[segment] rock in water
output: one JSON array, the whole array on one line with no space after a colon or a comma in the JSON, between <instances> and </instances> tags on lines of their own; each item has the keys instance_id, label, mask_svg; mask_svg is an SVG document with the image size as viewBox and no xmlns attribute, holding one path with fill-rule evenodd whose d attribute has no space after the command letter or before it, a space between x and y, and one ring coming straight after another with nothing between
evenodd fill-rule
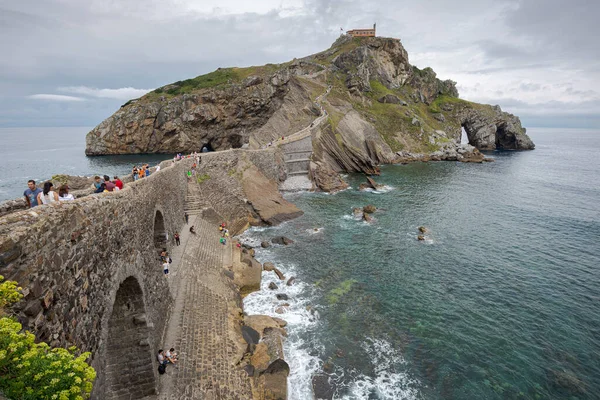
<instances>
[{"instance_id":1,"label":"rock in water","mask_svg":"<svg viewBox=\"0 0 600 400\"><path fill-rule=\"evenodd\" d=\"M291 277L291 279L290 277L286 284L288 286L292 286L295 282L296 278L295 277Z\"/></svg>"},{"instance_id":2,"label":"rock in water","mask_svg":"<svg viewBox=\"0 0 600 400\"><path fill-rule=\"evenodd\" d=\"M270 243L267 241L262 241L261 243L261 247L263 248L267 248L270 247Z\"/></svg>"},{"instance_id":3,"label":"rock in water","mask_svg":"<svg viewBox=\"0 0 600 400\"><path fill-rule=\"evenodd\" d=\"M424 241L425 240L425 236L421 235L418 235L417 239L420 241Z\"/></svg>"},{"instance_id":4,"label":"rock in water","mask_svg":"<svg viewBox=\"0 0 600 400\"><path fill-rule=\"evenodd\" d=\"M278 300L289 300L289 298L286 294L282 293L278 293L280 294L276 294L277 301Z\"/></svg>"},{"instance_id":5,"label":"rock in water","mask_svg":"<svg viewBox=\"0 0 600 400\"><path fill-rule=\"evenodd\" d=\"M420 226L418 229L420 233L426 233L427 231L427 230L424 226Z\"/></svg>"},{"instance_id":6,"label":"rock in water","mask_svg":"<svg viewBox=\"0 0 600 400\"><path fill-rule=\"evenodd\" d=\"M265 262L263 265L263 270L266 271L273 271L275 269L275 265L271 262Z\"/></svg>"},{"instance_id":7,"label":"rock in water","mask_svg":"<svg viewBox=\"0 0 600 400\"><path fill-rule=\"evenodd\" d=\"M363 211L364 213L368 213L370 214L375 212L376 211L376 207L372 205L368 205L363 207Z\"/></svg>"},{"instance_id":8,"label":"rock in water","mask_svg":"<svg viewBox=\"0 0 600 400\"><path fill-rule=\"evenodd\" d=\"M384 185L379 184L372 179L373 178L367 177L367 180L369 184L374 190L378 190L383 189Z\"/></svg>"},{"instance_id":9,"label":"rock in water","mask_svg":"<svg viewBox=\"0 0 600 400\"><path fill-rule=\"evenodd\" d=\"M276 268L273 269L273 270L280 280L285 280L285 277L281 271Z\"/></svg>"},{"instance_id":10,"label":"rock in water","mask_svg":"<svg viewBox=\"0 0 600 400\"><path fill-rule=\"evenodd\" d=\"M372 217L368 213L364 213L363 216L363 220L367 222L371 222L372 221Z\"/></svg>"},{"instance_id":11,"label":"rock in water","mask_svg":"<svg viewBox=\"0 0 600 400\"><path fill-rule=\"evenodd\" d=\"M278 288L277 284L273 283L275 282L270 282L268 286L269 289L272 290L277 290Z\"/></svg>"},{"instance_id":12,"label":"rock in water","mask_svg":"<svg viewBox=\"0 0 600 400\"><path fill-rule=\"evenodd\" d=\"M278 237L272 238L271 242L274 244L287 245L294 243L292 240L286 237L282 236Z\"/></svg>"}]
</instances>

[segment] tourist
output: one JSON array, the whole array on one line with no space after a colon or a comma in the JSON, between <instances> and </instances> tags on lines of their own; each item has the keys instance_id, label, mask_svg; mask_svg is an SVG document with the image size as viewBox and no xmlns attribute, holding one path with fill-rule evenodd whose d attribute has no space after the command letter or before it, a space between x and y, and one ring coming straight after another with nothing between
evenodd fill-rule
<instances>
[{"instance_id":1,"label":"tourist","mask_svg":"<svg viewBox=\"0 0 600 400\"><path fill-rule=\"evenodd\" d=\"M124 185L122 181L120 180L118 176L114 176L113 181L117 189L122 190Z\"/></svg>"},{"instance_id":2,"label":"tourist","mask_svg":"<svg viewBox=\"0 0 600 400\"><path fill-rule=\"evenodd\" d=\"M95 193L100 193L107 192L105 183L101 183L99 187L93 192Z\"/></svg>"},{"instance_id":3,"label":"tourist","mask_svg":"<svg viewBox=\"0 0 600 400\"><path fill-rule=\"evenodd\" d=\"M175 351L174 348L169 348L171 349L167 351L165 355L165 358L167 362L173 364L174 366L178 366L176 364L178 361L175 355Z\"/></svg>"},{"instance_id":4,"label":"tourist","mask_svg":"<svg viewBox=\"0 0 600 400\"><path fill-rule=\"evenodd\" d=\"M137 181L139 177L139 174L137 166L134 166L132 172L132 176L134 181Z\"/></svg>"},{"instance_id":5,"label":"tourist","mask_svg":"<svg viewBox=\"0 0 600 400\"><path fill-rule=\"evenodd\" d=\"M34 180L29 180L28 183L28 188L24 192L25 199L29 208L31 208L35 207L39 205L37 198L38 194L42 192L42 189L36 187L36 184Z\"/></svg>"},{"instance_id":6,"label":"tourist","mask_svg":"<svg viewBox=\"0 0 600 400\"><path fill-rule=\"evenodd\" d=\"M138 179L144 178L145 176L144 168L142 167L141 166L138 170Z\"/></svg>"},{"instance_id":7,"label":"tourist","mask_svg":"<svg viewBox=\"0 0 600 400\"><path fill-rule=\"evenodd\" d=\"M161 167L160 168L160 164L159 163L156 167L156 168L155 172L159 172Z\"/></svg>"},{"instance_id":8,"label":"tourist","mask_svg":"<svg viewBox=\"0 0 600 400\"><path fill-rule=\"evenodd\" d=\"M190 229L190 233L195 234L196 234L195 229L194 231L194 226L191 226Z\"/></svg>"},{"instance_id":9,"label":"tourist","mask_svg":"<svg viewBox=\"0 0 600 400\"><path fill-rule=\"evenodd\" d=\"M144 169L145 177L146 177L150 176L151 172L149 168L149 166L147 163L144 167Z\"/></svg>"},{"instance_id":10,"label":"tourist","mask_svg":"<svg viewBox=\"0 0 600 400\"><path fill-rule=\"evenodd\" d=\"M69 189L68 185L65 184L60 186L58 196L59 194L59 201L68 201L73 200L76 198L71 194L69 193Z\"/></svg>"},{"instance_id":11,"label":"tourist","mask_svg":"<svg viewBox=\"0 0 600 400\"><path fill-rule=\"evenodd\" d=\"M157 359L159 363L159 365L166 365L167 363L164 356L163 349L160 349L158 352Z\"/></svg>"},{"instance_id":12,"label":"tourist","mask_svg":"<svg viewBox=\"0 0 600 400\"><path fill-rule=\"evenodd\" d=\"M189 171L188 169L187 174L188 181L191 180L192 175L192 171L190 169Z\"/></svg>"},{"instance_id":13,"label":"tourist","mask_svg":"<svg viewBox=\"0 0 600 400\"><path fill-rule=\"evenodd\" d=\"M43 189L41 193L38 193L37 198L38 204L48 204L59 201L58 194L52 190L53 184L51 181L48 181L44 183Z\"/></svg>"},{"instance_id":14,"label":"tourist","mask_svg":"<svg viewBox=\"0 0 600 400\"><path fill-rule=\"evenodd\" d=\"M220 243L224 245L226 245L226 239L224 238L220 238Z\"/></svg>"},{"instance_id":15,"label":"tourist","mask_svg":"<svg viewBox=\"0 0 600 400\"><path fill-rule=\"evenodd\" d=\"M177 231L176 231L174 235L174 238L177 246L181 245L180 244L180 236Z\"/></svg>"},{"instance_id":16,"label":"tourist","mask_svg":"<svg viewBox=\"0 0 600 400\"><path fill-rule=\"evenodd\" d=\"M110 177L107 175L103 175L105 188L108 192L111 192L115 190L116 185L112 182L110 181Z\"/></svg>"},{"instance_id":17,"label":"tourist","mask_svg":"<svg viewBox=\"0 0 600 400\"><path fill-rule=\"evenodd\" d=\"M163 265L163 271L165 276L168 276L169 272L169 265L168 261L164 261L162 265Z\"/></svg>"},{"instance_id":18,"label":"tourist","mask_svg":"<svg viewBox=\"0 0 600 400\"><path fill-rule=\"evenodd\" d=\"M95 176L94 179L94 184L93 182L92 187L95 191L99 189L102 183L100 176Z\"/></svg>"},{"instance_id":19,"label":"tourist","mask_svg":"<svg viewBox=\"0 0 600 400\"><path fill-rule=\"evenodd\" d=\"M186 213L184 213L186 225L189 223L189 215Z\"/></svg>"},{"instance_id":20,"label":"tourist","mask_svg":"<svg viewBox=\"0 0 600 400\"><path fill-rule=\"evenodd\" d=\"M192 174L195 178L196 174L196 166L195 162L192 166L191 170L192 172Z\"/></svg>"}]
</instances>

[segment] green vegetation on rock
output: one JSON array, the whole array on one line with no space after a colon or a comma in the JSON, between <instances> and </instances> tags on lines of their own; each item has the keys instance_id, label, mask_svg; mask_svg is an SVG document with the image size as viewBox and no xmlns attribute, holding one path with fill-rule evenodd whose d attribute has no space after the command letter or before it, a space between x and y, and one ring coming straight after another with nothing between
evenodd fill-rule
<instances>
[{"instance_id":1,"label":"green vegetation on rock","mask_svg":"<svg viewBox=\"0 0 600 400\"><path fill-rule=\"evenodd\" d=\"M48 399L67 400L89 399L96 373L93 368L85 361L92 355L88 351L77 356L77 350L74 346L68 349L60 348L52 348L46 343L35 343L35 336L29 332L23 330L22 325L6 314L4 307L21 299L21 290L14 281L5 281L0 275L0 343L0 392L10 399L29 400L44 400Z\"/></svg>"}]
</instances>

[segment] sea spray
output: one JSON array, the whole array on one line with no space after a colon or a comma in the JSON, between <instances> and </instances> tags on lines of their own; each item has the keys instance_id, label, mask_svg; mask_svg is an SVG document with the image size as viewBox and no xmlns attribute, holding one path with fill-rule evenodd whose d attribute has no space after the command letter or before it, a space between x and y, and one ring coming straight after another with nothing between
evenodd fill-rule
<instances>
[{"instance_id":1,"label":"sea spray","mask_svg":"<svg viewBox=\"0 0 600 400\"><path fill-rule=\"evenodd\" d=\"M313 398L311 383L312 376L322 369L322 363L318 354L323 352L313 343L308 343L304 338L309 337L319 329L320 322L318 312L312 305L310 300L314 295L314 288L298 280L291 286L287 286L285 281L279 280L274 273L263 272L260 290L249 294L244 300L244 311L250 315L259 314L282 318L289 324L285 327L289 335L284 342L284 352L286 361L290 367L290 374L288 378L288 400L301 400ZM277 263L277 267L284 273L287 279L296 275L296 266L292 264L280 264L269 249L259 249L256 256L259 261L273 261ZM262 231L262 229L253 228L240 237L241 241L246 244L254 244L261 241L252 236L253 233ZM276 311L283 302L276 299L278 293L286 294L289 298L284 302L289 304L284 313L279 315ZM270 283L275 283L278 287L277 291L268 289Z\"/></svg>"}]
</instances>

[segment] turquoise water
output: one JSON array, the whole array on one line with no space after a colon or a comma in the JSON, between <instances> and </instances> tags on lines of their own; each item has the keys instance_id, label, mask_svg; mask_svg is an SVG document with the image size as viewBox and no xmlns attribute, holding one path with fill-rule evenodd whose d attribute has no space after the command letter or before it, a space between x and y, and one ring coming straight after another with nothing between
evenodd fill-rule
<instances>
[{"instance_id":1,"label":"turquoise water","mask_svg":"<svg viewBox=\"0 0 600 400\"><path fill-rule=\"evenodd\" d=\"M490 152L497 162L479 165L445 162L383 167L377 181L389 187L381 193L366 193L355 190L364 177L352 175L347 177L353 189L332 195L317 193L289 196L306 214L279 227L254 229L243 236L251 243L282 234L296 241L293 245L258 250L259 260L276 262L287 276L296 275L299 285L252 294L246 300L246 311L282 316L290 322L286 353L291 365L290 390L292 399L309 399L311 375L332 368L331 380L336 386L335 398L360 399L600 399L600 186L599 171L600 132L568 130L530 130L537 149L531 152ZM370 204L379 208L371 225L352 218L352 208ZM288 314L276 315L274 293L290 294ZM418 226L428 227L426 242L416 241ZM265 274L263 288L271 281L277 280Z\"/></svg>"}]
</instances>

